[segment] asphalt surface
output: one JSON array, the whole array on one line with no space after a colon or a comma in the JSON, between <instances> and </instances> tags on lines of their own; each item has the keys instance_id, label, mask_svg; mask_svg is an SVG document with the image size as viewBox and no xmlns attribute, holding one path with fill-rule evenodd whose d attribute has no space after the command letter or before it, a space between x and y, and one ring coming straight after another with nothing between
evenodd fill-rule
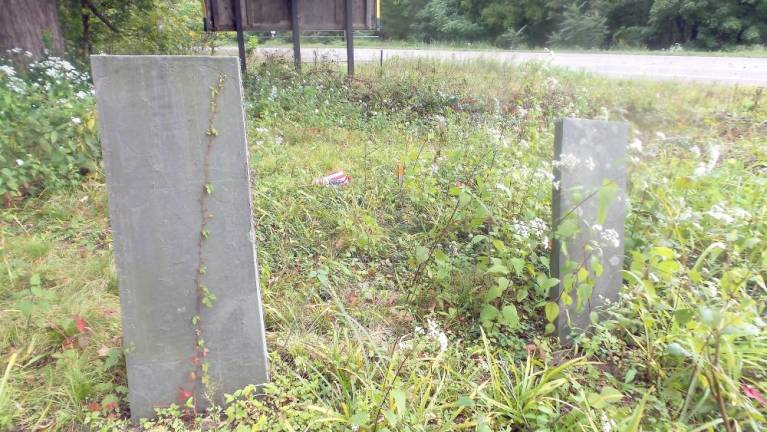
<instances>
[{"instance_id":1,"label":"asphalt surface","mask_svg":"<svg viewBox=\"0 0 767 432\"><path fill-rule=\"evenodd\" d=\"M674 56L652 55L606 54L578 53L492 51L396 49L357 48L355 54L355 62L380 62L382 53L384 60L398 58L405 59L424 58L448 61L462 61L489 60L512 63L521 63L534 61L541 62L557 67L585 71L617 78L640 78L660 80L695 81L728 84L741 84L759 86L767 86L767 58L733 57L713 57L678 55ZM327 61L346 62L346 51L342 48L303 48L301 52L302 62ZM292 48L256 48L255 56L281 56L292 57ZM236 47L225 47L220 49L220 54L237 55Z\"/></svg>"}]
</instances>

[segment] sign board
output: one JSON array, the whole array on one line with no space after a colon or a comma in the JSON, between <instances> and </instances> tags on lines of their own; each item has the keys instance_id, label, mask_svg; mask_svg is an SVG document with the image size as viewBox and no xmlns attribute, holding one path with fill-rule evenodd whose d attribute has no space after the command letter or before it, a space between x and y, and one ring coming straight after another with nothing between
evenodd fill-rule
<instances>
[{"instance_id":1,"label":"sign board","mask_svg":"<svg viewBox=\"0 0 767 432\"><path fill-rule=\"evenodd\" d=\"M236 31L235 2L240 2L243 17L242 30L252 31L292 30L291 19L291 1L297 2L298 23L301 31L338 30L345 30L345 0L204 0L206 27L208 31ZM374 30L376 26L376 0L350 0L352 4L352 26L354 30Z\"/></svg>"}]
</instances>

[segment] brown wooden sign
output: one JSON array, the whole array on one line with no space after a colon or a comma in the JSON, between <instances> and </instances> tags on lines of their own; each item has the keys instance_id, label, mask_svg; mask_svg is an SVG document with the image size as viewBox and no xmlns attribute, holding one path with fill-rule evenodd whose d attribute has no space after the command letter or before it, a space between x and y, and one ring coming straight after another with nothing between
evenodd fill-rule
<instances>
[{"instance_id":1,"label":"brown wooden sign","mask_svg":"<svg viewBox=\"0 0 767 432\"><path fill-rule=\"evenodd\" d=\"M236 31L235 2L240 2L243 19L242 30L253 31L292 30L290 0L204 0L207 31ZM291 0L300 1L297 8L299 26L301 31L336 30L345 30L345 0ZM352 0L352 25L354 30L374 30L376 26L375 0Z\"/></svg>"}]
</instances>

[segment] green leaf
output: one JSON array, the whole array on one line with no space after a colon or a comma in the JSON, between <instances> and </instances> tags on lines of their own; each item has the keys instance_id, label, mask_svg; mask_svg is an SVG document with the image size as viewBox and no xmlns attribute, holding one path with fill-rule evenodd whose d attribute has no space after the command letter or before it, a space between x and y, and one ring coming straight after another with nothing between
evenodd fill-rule
<instances>
[{"instance_id":1,"label":"green leaf","mask_svg":"<svg viewBox=\"0 0 767 432\"><path fill-rule=\"evenodd\" d=\"M516 292L516 299L519 303L528 297L529 293L528 289L523 287L524 288L519 288Z\"/></svg>"},{"instance_id":2,"label":"green leaf","mask_svg":"<svg viewBox=\"0 0 767 432\"><path fill-rule=\"evenodd\" d=\"M471 199L471 195L466 189L462 189L460 192L459 197L459 207L464 207L470 203Z\"/></svg>"},{"instance_id":3,"label":"green leaf","mask_svg":"<svg viewBox=\"0 0 767 432\"><path fill-rule=\"evenodd\" d=\"M694 315L694 311L690 309L678 309L674 311L674 319L680 326L684 326L692 319Z\"/></svg>"},{"instance_id":4,"label":"green leaf","mask_svg":"<svg viewBox=\"0 0 767 432\"><path fill-rule=\"evenodd\" d=\"M397 410L401 417L407 413L406 394L403 390L399 389L393 389L391 393L397 407Z\"/></svg>"},{"instance_id":5,"label":"green leaf","mask_svg":"<svg viewBox=\"0 0 767 432\"><path fill-rule=\"evenodd\" d=\"M626 373L624 377L624 382L626 383L632 383L638 370L632 367Z\"/></svg>"},{"instance_id":6,"label":"green leaf","mask_svg":"<svg viewBox=\"0 0 767 432\"><path fill-rule=\"evenodd\" d=\"M474 401L468 396L463 396L459 397L455 404L456 407L470 407L474 405Z\"/></svg>"},{"instance_id":7,"label":"green leaf","mask_svg":"<svg viewBox=\"0 0 767 432\"><path fill-rule=\"evenodd\" d=\"M603 409L612 404L618 402L623 398L623 394L615 388L608 386L604 386L599 394L595 393L591 393L588 397L588 401L591 406L599 409Z\"/></svg>"},{"instance_id":8,"label":"green leaf","mask_svg":"<svg viewBox=\"0 0 767 432\"><path fill-rule=\"evenodd\" d=\"M658 270L669 275L673 274L680 270L682 267L680 263L674 260L667 260L659 263L655 265Z\"/></svg>"},{"instance_id":9,"label":"green leaf","mask_svg":"<svg viewBox=\"0 0 767 432\"><path fill-rule=\"evenodd\" d=\"M507 305L502 308L501 314L503 319L503 323L508 326L512 328L517 328L519 325L519 319L517 311L514 305Z\"/></svg>"},{"instance_id":10,"label":"green leaf","mask_svg":"<svg viewBox=\"0 0 767 432\"><path fill-rule=\"evenodd\" d=\"M516 258L513 258L509 259L509 262L514 270L514 271L517 276L521 276L522 271L524 267L524 263L525 263L523 259L514 257Z\"/></svg>"},{"instance_id":11,"label":"green leaf","mask_svg":"<svg viewBox=\"0 0 767 432\"><path fill-rule=\"evenodd\" d=\"M33 274L30 278L29 280L29 284L32 286L40 286L41 284L41 279L39 274Z\"/></svg>"},{"instance_id":12,"label":"green leaf","mask_svg":"<svg viewBox=\"0 0 767 432\"><path fill-rule=\"evenodd\" d=\"M700 307L699 310L700 320L707 326L712 328L717 327L721 320L721 315L720 311L707 307Z\"/></svg>"},{"instance_id":13,"label":"green leaf","mask_svg":"<svg viewBox=\"0 0 767 432\"><path fill-rule=\"evenodd\" d=\"M667 259L671 259L674 258L674 251L671 249L667 247L653 247L650 252L653 256L654 255Z\"/></svg>"},{"instance_id":14,"label":"green leaf","mask_svg":"<svg viewBox=\"0 0 767 432\"><path fill-rule=\"evenodd\" d=\"M613 181L607 180L597 193L597 199L598 203L596 220L598 224L604 224L607 214L607 210L610 204L616 197L618 190L617 184Z\"/></svg>"},{"instance_id":15,"label":"green leaf","mask_svg":"<svg viewBox=\"0 0 767 432\"><path fill-rule=\"evenodd\" d=\"M362 426L366 424L369 416L367 412L360 412L356 413L349 419L351 426L355 426L358 427Z\"/></svg>"},{"instance_id":16,"label":"green leaf","mask_svg":"<svg viewBox=\"0 0 767 432\"><path fill-rule=\"evenodd\" d=\"M24 316L29 317L32 313L34 309L35 305L34 303L28 300L23 300L18 303L17 306Z\"/></svg>"},{"instance_id":17,"label":"green leaf","mask_svg":"<svg viewBox=\"0 0 767 432\"><path fill-rule=\"evenodd\" d=\"M509 272L508 268L504 265L500 259L494 258L493 260L494 264L487 270L488 273L499 274L508 274Z\"/></svg>"},{"instance_id":18,"label":"green leaf","mask_svg":"<svg viewBox=\"0 0 767 432\"><path fill-rule=\"evenodd\" d=\"M424 263L428 258L429 253L428 249L422 246L418 246L416 249L416 259L419 264Z\"/></svg>"},{"instance_id":19,"label":"green leaf","mask_svg":"<svg viewBox=\"0 0 767 432\"><path fill-rule=\"evenodd\" d=\"M689 357L691 356L690 352L685 349L679 344L674 342L668 345L667 348L668 353L672 355L672 356Z\"/></svg>"},{"instance_id":20,"label":"green leaf","mask_svg":"<svg viewBox=\"0 0 767 432\"><path fill-rule=\"evenodd\" d=\"M496 299L501 296L504 290L504 288L500 288L502 287L496 285L496 286L491 287L487 292L484 298L484 302L488 303Z\"/></svg>"},{"instance_id":21,"label":"green leaf","mask_svg":"<svg viewBox=\"0 0 767 432\"><path fill-rule=\"evenodd\" d=\"M498 310L494 306L487 304L482 308L480 315L480 321L484 322L488 322L494 320L499 314Z\"/></svg>"},{"instance_id":22,"label":"green leaf","mask_svg":"<svg viewBox=\"0 0 767 432\"><path fill-rule=\"evenodd\" d=\"M566 239L571 237L577 232L578 228L578 224L576 220L572 219L566 219L559 224L556 231L556 237L562 239Z\"/></svg>"},{"instance_id":23,"label":"green leaf","mask_svg":"<svg viewBox=\"0 0 767 432\"><path fill-rule=\"evenodd\" d=\"M539 285L542 291L545 292L551 288L555 286L560 282L559 279L555 278L547 278L539 282Z\"/></svg>"},{"instance_id":24,"label":"green leaf","mask_svg":"<svg viewBox=\"0 0 767 432\"><path fill-rule=\"evenodd\" d=\"M545 308L545 315L548 321L552 322L558 317L559 313L559 307L557 303L551 301L546 303Z\"/></svg>"}]
</instances>

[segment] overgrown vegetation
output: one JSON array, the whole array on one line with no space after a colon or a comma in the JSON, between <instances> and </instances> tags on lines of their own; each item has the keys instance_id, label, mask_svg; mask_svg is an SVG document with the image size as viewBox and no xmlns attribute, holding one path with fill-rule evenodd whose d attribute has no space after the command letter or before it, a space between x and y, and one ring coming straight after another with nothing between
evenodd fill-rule
<instances>
[{"instance_id":1,"label":"overgrown vegetation","mask_svg":"<svg viewBox=\"0 0 767 432\"><path fill-rule=\"evenodd\" d=\"M715 0L510 0L385 0L382 6L384 35L397 39L479 41L492 42L504 48L516 48L550 46L562 47L603 48L649 47L656 49L682 45L692 48L712 50L742 46L764 44L767 40L767 28L764 23L767 16L767 4L763 1Z\"/></svg>"},{"instance_id":2,"label":"overgrown vegetation","mask_svg":"<svg viewBox=\"0 0 767 432\"><path fill-rule=\"evenodd\" d=\"M766 412L767 331L765 327L767 204L767 116L760 89L607 80L533 64L516 68L494 64L392 63L381 69L364 65L351 80L331 65L320 65L297 77L288 65L273 61L253 66L245 78L254 202L272 379L259 398L253 386L230 395L227 405L194 418L184 406L164 409L157 420L143 424L148 430L480 430L761 430ZM127 428L126 389L118 305L102 176L97 165L90 176L68 171L39 181L42 189L13 191L0 220L0 423L4 428L74 430ZM624 286L621 299L593 332L565 350L546 331L546 292L553 282L548 268L553 120L564 115L630 121L633 135ZM347 188L313 186L310 180L336 168L354 176ZM42 126L21 122L13 128L15 135L43 133ZM93 110L92 97L87 90L77 109ZM58 99L46 97L37 102L52 110ZM84 140L88 129L74 128L73 139ZM16 82L0 74L3 87ZM6 166L15 175L21 165Z\"/></svg>"}]
</instances>

